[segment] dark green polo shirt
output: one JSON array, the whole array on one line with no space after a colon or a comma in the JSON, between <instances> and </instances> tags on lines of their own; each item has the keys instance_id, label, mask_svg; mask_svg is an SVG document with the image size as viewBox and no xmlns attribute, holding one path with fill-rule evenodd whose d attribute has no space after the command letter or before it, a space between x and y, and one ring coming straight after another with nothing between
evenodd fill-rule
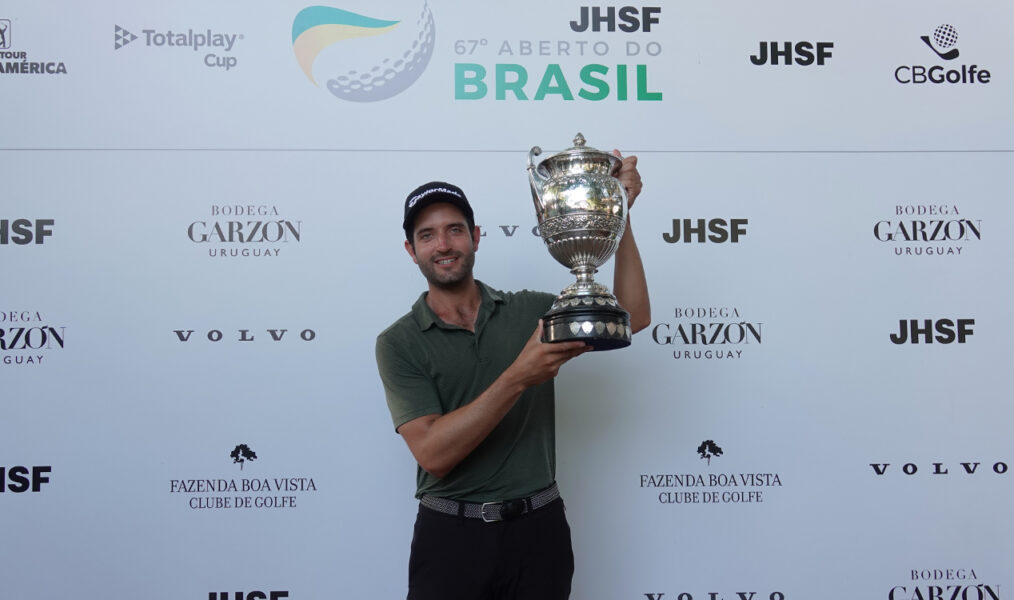
<instances>
[{"instance_id":1,"label":"dark green polo shirt","mask_svg":"<svg viewBox=\"0 0 1014 600\"><path fill-rule=\"evenodd\" d=\"M513 362L535 329L538 320L551 306L554 295L530 291L512 292L497 291L479 282L481 301L474 332L441 321L427 304L425 292L413 305L412 310L380 334L376 344L376 359L395 427L422 416L448 413L474 400ZM427 495L477 502L501 500L526 496L551 484L555 478L555 428L553 384L552 380L526 390L505 417L484 441L443 479L437 479L419 467L417 475L417 496Z\"/></svg>"}]
</instances>

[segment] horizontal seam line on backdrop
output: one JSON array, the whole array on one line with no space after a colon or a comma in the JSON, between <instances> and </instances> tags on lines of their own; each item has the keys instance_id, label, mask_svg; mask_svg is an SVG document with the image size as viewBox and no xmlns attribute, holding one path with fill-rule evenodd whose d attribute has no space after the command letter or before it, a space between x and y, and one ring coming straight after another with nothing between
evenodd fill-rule
<instances>
[{"instance_id":1,"label":"horizontal seam line on backdrop","mask_svg":"<svg viewBox=\"0 0 1014 600\"><path fill-rule=\"evenodd\" d=\"M0 152L323 152L395 153L528 153L528 149L428 149L424 148L408 149L352 149L248 148L0 148ZM900 149L840 150L737 150L731 149L711 150L678 149L634 150L625 150L626 154L933 154L956 153L1014 153L1014 149L937 149L906 150Z\"/></svg>"}]
</instances>

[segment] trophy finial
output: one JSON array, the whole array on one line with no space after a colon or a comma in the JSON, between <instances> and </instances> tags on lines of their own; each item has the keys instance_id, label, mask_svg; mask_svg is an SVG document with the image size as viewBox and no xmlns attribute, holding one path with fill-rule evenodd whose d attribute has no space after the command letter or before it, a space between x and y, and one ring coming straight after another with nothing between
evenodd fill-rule
<instances>
[{"instance_id":1,"label":"trophy finial","mask_svg":"<svg viewBox=\"0 0 1014 600\"><path fill-rule=\"evenodd\" d=\"M579 148L584 147L586 143L584 136L579 132L578 132L573 141L575 146Z\"/></svg>"}]
</instances>

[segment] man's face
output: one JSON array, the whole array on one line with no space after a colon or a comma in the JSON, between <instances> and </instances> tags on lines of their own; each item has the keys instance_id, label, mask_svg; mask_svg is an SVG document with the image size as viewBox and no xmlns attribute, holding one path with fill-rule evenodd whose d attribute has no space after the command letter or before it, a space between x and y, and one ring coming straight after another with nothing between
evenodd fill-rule
<instances>
[{"instance_id":1,"label":"man's face","mask_svg":"<svg viewBox=\"0 0 1014 600\"><path fill-rule=\"evenodd\" d=\"M439 288L450 289L471 281L479 235L477 227L471 231L463 213L452 204L444 203L435 203L422 210L415 220L413 236L414 244L406 243L406 249L412 257L429 283Z\"/></svg>"}]
</instances>

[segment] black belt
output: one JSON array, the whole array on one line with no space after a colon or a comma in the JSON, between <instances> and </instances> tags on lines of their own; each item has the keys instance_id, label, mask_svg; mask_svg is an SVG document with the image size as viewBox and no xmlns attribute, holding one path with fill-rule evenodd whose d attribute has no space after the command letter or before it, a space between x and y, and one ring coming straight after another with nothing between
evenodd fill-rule
<instances>
[{"instance_id":1,"label":"black belt","mask_svg":"<svg viewBox=\"0 0 1014 600\"><path fill-rule=\"evenodd\" d=\"M476 503L464 502L424 495L420 500L420 504L429 509L446 514L471 518L480 518L486 522L506 521L539 509L561 497L557 484L553 482L551 486L529 497L497 502Z\"/></svg>"}]
</instances>

